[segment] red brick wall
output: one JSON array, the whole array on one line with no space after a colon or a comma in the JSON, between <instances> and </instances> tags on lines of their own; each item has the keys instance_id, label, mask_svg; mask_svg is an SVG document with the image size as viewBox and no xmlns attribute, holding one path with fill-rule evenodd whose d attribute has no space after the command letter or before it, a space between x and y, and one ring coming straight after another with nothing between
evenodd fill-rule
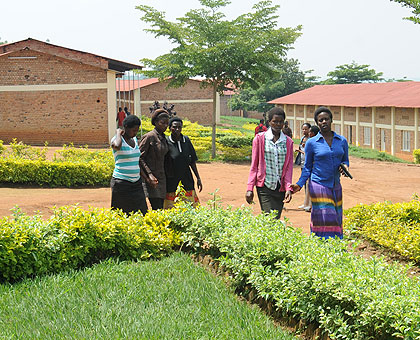
<instances>
[{"instance_id":1,"label":"red brick wall","mask_svg":"<svg viewBox=\"0 0 420 340\"><path fill-rule=\"evenodd\" d=\"M200 88L200 81L188 80L185 86L178 88L166 88L168 82L160 82L141 88L141 101L166 100L170 105L172 100L210 99L212 100L213 96L211 87L204 88ZM201 124L210 125L212 121L213 102L205 102L203 103L174 103L175 107L174 108L180 118L185 118L191 121L200 123ZM146 115L150 117L150 112L149 107L153 104L142 104L141 109L142 115ZM163 102L160 103L162 106Z\"/></svg>"},{"instance_id":2,"label":"red brick wall","mask_svg":"<svg viewBox=\"0 0 420 340\"><path fill-rule=\"evenodd\" d=\"M101 68L105 70L108 68L108 61L101 57L93 54L75 50L59 46L54 45L40 41L32 39L25 40L10 44L0 46L0 54L24 50L28 49L32 51L37 51L49 54L55 56L63 58L68 59L85 64Z\"/></svg>"},{"instance_id":3,"label":"red brick wall","mask_svg":"<svg viewBox=\"0 0 420 340\"><path fill-rule=\"evenodd\" d=\"M29 85L52 84L68 84L91 83L107 83L107 76L104 70L89 65L81 64L47 54L25 50L16 52L0 57L0 85ZM9 57L36 57L36 59L9 59Z\"/></svg>"},{"instance_id":4,"label":"red brick wall","mask_svg":"<svg viewBox=\"0 0 420 340\"><path fill-rule=\"evenodd\" d=\"M66 90L15 92L0 92L0 138L7 143L14 137L28 144L43 144L46 140L51 145L58 145L67 144L72 142L76 145L86 144L93 145L103 145L108 143L108 122L107 89L97 89L95 90ZM66 84L103 83L107 80L106 70L42 53L31 51L18 51L0 58L0 86L15 85ZM18 56L37 56L37 59L8 59L9 55Z\"/></svg>"}]
</instances>

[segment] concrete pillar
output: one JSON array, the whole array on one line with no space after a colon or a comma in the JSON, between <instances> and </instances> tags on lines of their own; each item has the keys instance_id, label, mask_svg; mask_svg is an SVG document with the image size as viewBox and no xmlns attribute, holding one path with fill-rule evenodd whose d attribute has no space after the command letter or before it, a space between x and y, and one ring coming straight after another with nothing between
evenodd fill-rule
<instances>
[{"instance_id":1,"label":"concrete pillar","mask_svg":"<svg viewBox=\"0 0 420 340\"><path fill-rule=\"evenodd\" d=\"M372 139L371 143L372 149L375 149L376 139L376 133L375 135L376 127L376 107L372 107L372 124L371 139Z\"/></svg>"},{"instance_id":2,"label":"concrete pillar","mask_svg":"<svg viewBox=\"0 0 420 340\"><path fill-rule=\"evenodd\" d=\"M418 149L419 147L419 126L419 108L415 108L414 111L414 129L415 127L414 134L414 149Z\"/></svg>"},{"instance_id":3,"label":"concrete pillar","mask_svg":"<svg viewBox=\"0 0 420 340\"><path fill-rule=\"evenodd\" d=\"M395 155L395 107L391 107L391 154L394 155Z\"/></svg>"},{"instance_id":4,"label":"concrete pillar","mask_svg":"<svg viewBox=\"0 0 420 340\"><path fill-rule=\"evenodd\" d=\"M134 89L133 93L134 95L134 114L139 117L141 117L142 114L141 109L141 92L140 88L136 88L138 89Z\"/></svg>"},{"instance_id":5,"label":"concrete pillar","mask_svg":"<svg viewBox=\"0 0 420 340\"><path fill-rule=\"evenodd\" d=\"M299 133L296 133L296 130L299 130L300 133L300 128L298 124L297 125L296 116L296 104L294 104L293 107L293 114L294 124L294 128L292 129L293 133L293 135L296 139L297 138L299 137Z\"/></svg>"},{"instance_id":6,"label":"concrete pillar","mask_svg":"<svg viewBox=\"0 0 420 340\"><path fill-rule=\"evenodd\" d=\"M304 116L303 119L304 117L304 122L307 122L307 105L304 105Z\"/></svg>"},{"instance_id":7,"label":"concrete pillar","mask_svg":"<svg viewBox=\"0 0 420 340\"><path fill-rule=\"evenodd\" d=\"M356 136L356 146L360 146L359 140L360 130L359 132L360 124L360 107L356 107L356 118L355 116L356 124L356 132L355 130Z\"/></svg>"},{"instance_id":8,"label":"concrete pillar","mask_svg":"<svg viewBox=\"0 0 420 340\"><path fill-rule=\"evenodd\" d=\"M341 106L341 129L340 127L341 131L341 135L344 136L345 134L345 130L344 132L345 127L344 122L344 106Z\"/></svg>"},{"instance_id":9,"label":"concrete pillar","mask_svg":"<svg viewBox=\"0 0 420 340\"><path fill-rule=\"evenodd\" d=\"M118 107L117 109L116 90L116 72L108 70L107 73L107 93L108 115L108 140L110 141L115 134L116 128L116 118Z\"/></svg>"}]
</instances>

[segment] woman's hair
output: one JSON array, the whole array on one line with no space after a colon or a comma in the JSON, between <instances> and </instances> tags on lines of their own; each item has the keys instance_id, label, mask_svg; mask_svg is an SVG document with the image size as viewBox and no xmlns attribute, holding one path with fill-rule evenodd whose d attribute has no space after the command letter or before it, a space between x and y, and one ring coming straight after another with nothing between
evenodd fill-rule
<instances>
[{"instance_id":1,"label":"woman's hair","mask_svg":"<svg viewBox=\"0 0 420 340\"><path fill-rule=\"evenodd\" d=\"M310 129L311 128L311 124L306 122L307 123L303 123L301 127L304 128L302 127L306 126Z\"/></svg>"},{"instance_id":2,"label":"woman's hair","mask_svg":"<svg viewBox=\"0 0 420 340\"><path fill-rule=\"evenodd\" d=\"M155 126L158 121L166 118L169 119L169 115L167 111L163 109L157 109L153 114L151 120L152 125L154 125Z\"/></svg>"},{"instance_id":3,"label":"woman's hair","mask_svg":"<svg viewBox=\"0 0 420 340\"><path fill-rule=\"evenodd\" d=\"M314 133L315 135L319 133L319 131L320 131L318 126L314 125L313 124L310 128L310 132Z\"/></svg>"},{"instance_id":4,"label":"woman's hair","mask_svg":"<svg viewBox=\"0 0 420 340\"><path fill-rule=\"evenodd\" d=\"M318 122L317 117L318 119L318 115L324 112L324 113L328 113L332 122L333 118L333 116L331 111L326 107L324 106L322 106L315 110L314 117L314 119L316 123Z\"/></svg>"},{"instance_id":5,"label":"woman's hair","mask_svg":"<svg viewBox=\"0 0 420 340\"><path fill-rule=\"evenodd\" d=\"M181 118L177 117L172 117L169 121L169 129L173 123L176 122L180 122L182 127L183 123L183 122Z\"/></svg>"},{"instance_id":6,"label":"woman's hair","mask_svg":"<svg viewBox=\"0 0 420 340\"><path fill-rule=\"evenodd\" d=\"M123 127L126 128L132 128L136 126L140 126L141 125L141 121L140 120L137 116L133 115L130 115L126 117L123 122Z\"/></svg>"},{"instance_id":7,"label":"woman's hair","mask_svg":"<svg viewBox=\"0 0 420 340\"><path fill-rule=\"evenodd\" d=\"M282 116L284 120L286 117L286 115L284 111L281 107L273 107L273 108L269 110L267 114L269 123L273 118L276 115Z\"/></svg>"}]
</instances>

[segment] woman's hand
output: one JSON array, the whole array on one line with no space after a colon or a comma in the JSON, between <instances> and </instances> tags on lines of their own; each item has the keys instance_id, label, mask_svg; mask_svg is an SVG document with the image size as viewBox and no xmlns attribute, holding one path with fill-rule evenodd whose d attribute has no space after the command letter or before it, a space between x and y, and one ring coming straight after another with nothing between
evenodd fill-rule
<instances>
[{"instance_id":1,"label":"woman's hand","mask_svg":"<svg viewBox=\"0 0 420 340\"><path fill-rule=\"evenodd\" d=\"M156 178L153 174L150 174L148 178L148 182L150 186L151 185L154 188L156 188L158 184L158 180Z\"/></svg>"},{"instance_id":2,"label":"woman's hand","mask_svg":"<svg viewBox=\"0 0 420 340\"><path fill-rule=\"evenodd\" d=\"M293 191L290 190L286 191L284 200L282 201L285 203L289 203L291 201L292 197L292 192Z\"/></svg>"},{"instance_id":3,"label":"woman's hand","mask_svg":"<svg viewBox=\"0 0 420 340\"><path fill-rule=\"evenodd\" d=\"M341 166L339 168L339 173L340 171L341 175L346 176L346 174L344 170L341 168L344 167L348 172L348 166L346 164L342 163L341 162Z\"/></svg>"},{"instance_id":4,"label":"woman's hand","mask_svg":"<svg viewBox=\"0 0 420 340\"><path fill-rule=\"evenodd\" d=\"M245 197L248 204L252 204L253 202L254 195L253 191L248 190L246 193L246 197Z\"/></svg>"},{"instance_id":5,"label":"woman's hand","mask_svg":"<svg viewBox=\"0 0 420 340\"><path fill-rule=\"evenodd\" d=\"M202 190L202 183L200 178L198 178L197 181L197 187L200 193Z\"/></svg>"},{"instance_id":6,"label":"woman's hand","mask_svg":"<svg viewBox=\"0 0 420 340\"><path fill-rule=\"evenodd\" d=\"M296 184L292 184L291 187L293 191L293 193L299 192L301 189L301 187L300 186Z\"/></svg>"}]
</instances>

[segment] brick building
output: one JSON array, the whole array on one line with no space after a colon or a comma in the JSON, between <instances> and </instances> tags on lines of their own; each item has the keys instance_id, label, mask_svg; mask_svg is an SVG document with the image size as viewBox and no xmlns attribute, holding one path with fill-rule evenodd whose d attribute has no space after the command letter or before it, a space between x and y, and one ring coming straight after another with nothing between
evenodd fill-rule
<instances>
[{"instance_id":1,"label":"brick building","mask_svg":"<svg viewBox=\"0 0 420 340\"><path fill-rule=\"evenodd\" d=\"M150 116L149 106L150 108L156 99L161 105L166 101L170 104L175 104L174 109L180 118L185 118L193 122L197 122L201 124L209 125L212 123L213 101L213 93L211 87L202 88L200 80L191 79L187 80L186 84L179 88L167 88L168 81L161 82L156 78L139 80L121 79L116 80L117 102L120 107L129 106L133 107L134 114ZM220 122L220 98L217 94L216 101L216 123Z\"/></svg>"},{"instance_id":2,"label":"brick building","mask_svg":"<svg viewBox=\"0 0 420 340\"><path fill-rule=\"evenodd\" d=\"M332 85L318 85L274 100L269 103L282 106L285 110L287 118L294 133L294 137L299 137L301 124L305 122L314 123L313 116L315 109L320 106L328 106L333 114L333 129L338 133L345 136L349 143L390 153L405 158L410 158L414 149L420 148L419 120L420 96L420 82L394 82L392 83L375 83Z\"/></svg>"},{"instance_id":3,"label":"brick building","mask_svg":"<svg viewBox=\"0 0 420 340\"><path fill-rule=\"evenodd\" d=\"M141 68L141 66L127 63L85 52L74 50L29 38L22 41L0 45L0 139L8 143L14 138L29 144L43 144L46 140L51 145L61 145L65 143L96 145L106 145L115 132L116 105L115 78L128 70Z\"/></svg>"}]
</instances>

